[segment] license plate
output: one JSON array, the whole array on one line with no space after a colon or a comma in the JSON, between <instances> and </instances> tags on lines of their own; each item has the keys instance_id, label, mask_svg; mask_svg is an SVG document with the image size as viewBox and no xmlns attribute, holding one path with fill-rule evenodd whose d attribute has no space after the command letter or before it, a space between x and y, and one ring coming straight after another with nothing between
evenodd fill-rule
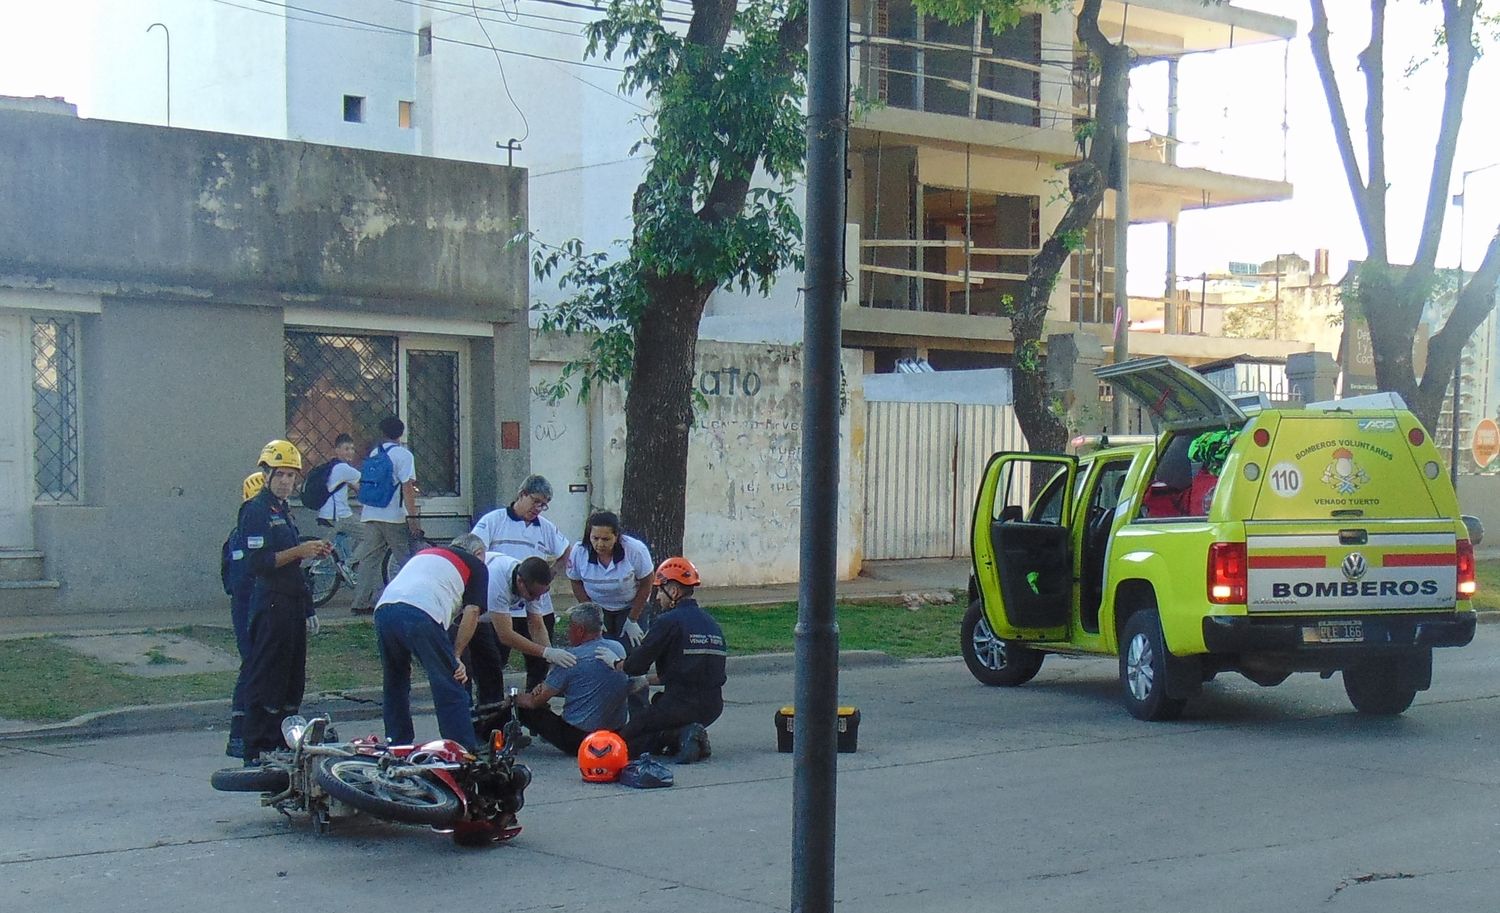
<instances>
[{"instance_id":1,"label":"license plate","mask_svg":"<svg viewBox=\"0 0 1500 913\"><path fill-rule=\"evenodd\" d=\"M1309 626L1304 628L1304 643L1358 643L1364 641L1362 620L1352 621L1319 621L1315 627Z\"/></svg>"}]
</instances>

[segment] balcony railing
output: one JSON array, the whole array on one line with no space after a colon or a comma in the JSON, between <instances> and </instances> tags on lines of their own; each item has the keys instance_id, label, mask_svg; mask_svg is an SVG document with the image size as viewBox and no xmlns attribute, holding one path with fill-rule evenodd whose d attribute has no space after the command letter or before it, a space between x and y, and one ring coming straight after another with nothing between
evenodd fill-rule
<instances>
[{"instance_id":1,"label":"balcony railing","mask_svg":"<svg viewBox=\"0 0 1500 913\"><path fill-rule=\"evenodd\" d=\"M920 310L930 312L987 315L1002 315L1004 296L1013 295L1026 277L1032 260L1040 248L980 247L961 240L943 239L869 239L860 241L860 303L870 307ZM961 263L938 269L931 268L926 261L930 252L960 253ZM909 266L894 265L889 255L893 251L899 260L902 251ZM877 277L886 277L882 294ZM985 258L989 263L975 264L975 258Z\"/></svg>"}]
</instances>

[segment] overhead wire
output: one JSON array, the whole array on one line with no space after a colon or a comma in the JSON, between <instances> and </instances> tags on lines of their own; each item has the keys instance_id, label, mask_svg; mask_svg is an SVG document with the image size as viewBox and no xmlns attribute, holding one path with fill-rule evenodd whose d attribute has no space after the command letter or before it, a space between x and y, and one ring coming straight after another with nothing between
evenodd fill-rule
<instances>
[{"instance_id":1,"label":"overhead wire","mask_svg":"<svg viewBox=\"0 0 1500 913\"><path fill-rule=\"evenodd\" d=\"M513 19L511 12L501 7L493 7L480 5L478 9L485 12L501 12L513 25L518 19L527 18L564 23L587 24L591 19L571 19L528 12L521 12L518 3ZM453 6L466 7L460 0L428 0L424 3L419 0L395 0L410 5L454 13ZM598 14L602 13L604 9L586 5L570 4L553 4L584 10ZM690 19L676 18L665 14L660 21L682 24L690 24ZM532 0L541 3L552 3L552 0ZM461 15L468 16L469 12L465 9Z\"/></svg>"},{"instance_id":2,"label":"overhead wire","mask_svg":"<svg viewBox=\"0 0 1500 913\"><path fill-rule=\"evenodd\" d=\"M455 38L434 34L432 41L487 50L493 50L498 53L532 59L543 60L578 67L603 70L616 73L624 73L624 68L556 57L506 48L501 48ZM250 0L253 2L285 10L309 14L356 25L369 26L371 30L403 35L418 36L418 31L325 12L275 0ZM238 6L226 0L210 0L214 2ZM324 24L316 20L298 20L318 24Z\"/></svg>"},{"instance_id":3,"label":"overhead wire","mask_svg":"<svg viewBox=\"0 0 1500 913\"><path fill-rule=\"evenodd\" d=\"M529 137L529 121L524 112L516 102L509 88L502 59L482 19L479 15L477 4L475 0L471 0L475 20L489 45L497 64L500 74L503 89L508 99L522 120L523 124L523 135L513 141L518 145L525 142Z\"/></svg>"}]
</instances>

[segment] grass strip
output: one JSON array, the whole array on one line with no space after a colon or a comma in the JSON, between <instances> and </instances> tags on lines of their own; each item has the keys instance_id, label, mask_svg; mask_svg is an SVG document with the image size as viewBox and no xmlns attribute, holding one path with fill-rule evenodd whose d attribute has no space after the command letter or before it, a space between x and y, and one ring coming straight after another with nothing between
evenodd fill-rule
<instances>
[{"instance_id":1,"label":"grass strip","mask_svg":"<svg viewBox=\"0 0 1500 913\"><path fill-rule=\"evenodd\" d=\"M164 704L228 698L236 677L231 671L147 678L129 674L123 666L97 660L68 649L52 637L0 641L0 718L38 722L61 722L86 713L128 706ZM900 657L954 655L958 651L957 631L962 610L958 605L922 607L914 612L899 605L847 605L838 608L843 650L880 649ZM307 695L380 686L381 672L372 623L364 622L327 626L309 642ZM797 606L786 605L709 607L724 628L732 655L792 651ZM187 637L233 655L237 652L232 631L224 626L196 625L161 632ZM413 681L419 690L426 686L419 671ZM514 654L509 668L519 671L521 664ZM565 637L565 629L560 626L556 636ZM521 683L519 678L508 677L507 682Z\"/></svg>"}]
</instances>

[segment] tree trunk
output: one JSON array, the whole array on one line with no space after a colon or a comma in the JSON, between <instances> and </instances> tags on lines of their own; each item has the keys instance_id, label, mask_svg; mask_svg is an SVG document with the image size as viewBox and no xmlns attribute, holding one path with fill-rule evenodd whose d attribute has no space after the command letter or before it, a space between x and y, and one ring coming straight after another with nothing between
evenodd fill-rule
<instances>
[{"instance_id":1,"label":"tree trunk","mask_svg":"<svg viewBox=\"0 0 1500 913\"><path fill-rule=\"evenodd\" d=\"M650 304L645 310L636 333L632 372L625 405L627 442L621 506L622 525L646 542L657 562L683 553L689 431L693 422L693 383L698 323L713 286L696 285L686 276L667 276L648 281Z\"/></svg>"},{"instance_id":2,"label":"tree trunk","mask_svg":"<svg viewBox=\"0 0 1500 913\"><path fill-rule=\"evenodd\" d=\"M1097 213L1113 170L1116 126L1123 125L1126 115L1125 96L1129 71L1129 49L1109 42L1098 28L1101 0L1086 0L1078 16L1077 37L1100 62L1100 94L1095 107L1092 140L1084 160L1071 166L1068 175L1070 202L1056 228L1033 260L1011 318L1015 356L1013 368L1015 412L1030 451L1063 453L1068 441L1068 430L1053 401L1064 401L1063 392L1051 390L1039 352L1052 292L1071 253L1070 238L1076 237Z\"/></svg>"}]
</instances>

